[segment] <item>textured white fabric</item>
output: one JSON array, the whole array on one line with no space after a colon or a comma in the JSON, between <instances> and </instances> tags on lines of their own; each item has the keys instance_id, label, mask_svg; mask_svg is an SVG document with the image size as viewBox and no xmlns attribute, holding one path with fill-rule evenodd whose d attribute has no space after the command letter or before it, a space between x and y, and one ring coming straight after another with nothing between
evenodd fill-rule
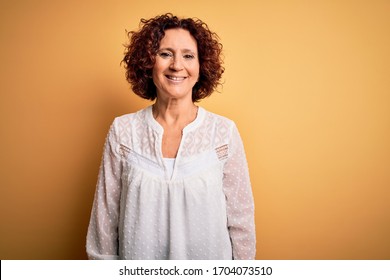
<instances>
[{"instance_id":1,"label":"textured white fabric","mask_svg":"<svg viewBox=\"0 0 390 280\"><path fill-rule=\"evenodd\" d=\"M175 158L164 158L164 163L167 170L167 173L170 178L172 177L175 163Z\"/></svg>"},{"instance_id":2,"label":"textured white fabric","mask_svg":"<svg viewBox=\"0 0 390 280\"><path fill-rule=\"evenodd\" d=\"M105 144L87 237L87 251L89 259L254 259L255 255L254 205L246 159L242 142L235 124L230 120L207 111L199 107L196 119L184 128L183 135L172 173L165 165L161 150L162 144L163 129L153 117L151 106L137 112L116 118L111 126Z\"/></svg>"}]
</instances>

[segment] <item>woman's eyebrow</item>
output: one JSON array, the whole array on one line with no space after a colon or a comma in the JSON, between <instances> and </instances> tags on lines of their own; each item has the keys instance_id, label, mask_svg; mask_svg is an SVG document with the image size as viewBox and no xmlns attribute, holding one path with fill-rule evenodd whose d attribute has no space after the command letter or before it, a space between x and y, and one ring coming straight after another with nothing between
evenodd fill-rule
<instances>
[{"instance_id":1,"label":"woman's eyebrow","mask_svg":"<svg viewBox=\"0 0 390 280\"><path fill-rule=\"evenodd\" d=\"M185 48L180 50L182 51L180 52L186 53L190 52L191 53L195 53L197 52L191 49ZM157 51L161 51L166 50L171 52L175 52L176 51L172 48L168 47L163 47L165 48L161 48Z\"/></svg>"}]
</instances>

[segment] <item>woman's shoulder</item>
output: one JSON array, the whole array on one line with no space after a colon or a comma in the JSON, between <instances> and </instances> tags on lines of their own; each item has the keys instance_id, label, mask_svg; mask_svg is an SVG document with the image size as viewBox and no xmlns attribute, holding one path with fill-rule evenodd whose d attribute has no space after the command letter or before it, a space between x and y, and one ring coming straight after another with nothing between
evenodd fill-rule
<instances>
[{"instance_id":1,"label":"woman's shoulder","mask_svg":"<svg viewBox=\"0 0 390 280\"><path fill-rule=\"evenodd\" d=\"M235 124L233 120L223 115L222 115L203 109L205 113L205 119L209 122L211 122L218 125L222 125L230 127L235 126Z\"/></svg>"},{"instance_id":2,"label":"woman's shoulder","mask_svg":"<svg viewBox=\"0 0 390 280\"><path fill-rule=\"evenodd\" d=\"M131 145L131 140L134 135L139 135L138 131L139 132L145 131L146 125L145 120L148 108L147 108L131 113L124 114L114 118L114 119L111 125L109 135L114 138L116 142L126 145Z\"/></svg>"},{"instance_id":3,"label":"woman's shoulder","mask_svg":"<svg viewBox=\"0 0 390 280\"><path fill-rule=\"evenodd\" d=\"M135 126L133 125L138 125L144 123L143 120L145 120L147 112L149 109L149 107L147 107L134 112L125 114L115 117L113 121L113 126L126 127L130 125Z\"/></svg>"}]
</instances>

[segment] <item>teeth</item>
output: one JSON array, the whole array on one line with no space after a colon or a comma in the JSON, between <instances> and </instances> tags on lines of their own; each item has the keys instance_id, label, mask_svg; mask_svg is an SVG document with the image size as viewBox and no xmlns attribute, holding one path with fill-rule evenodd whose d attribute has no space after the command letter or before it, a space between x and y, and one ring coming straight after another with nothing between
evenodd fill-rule
<instances>
[{"instance_id":1,"label":"teeth","mask_svg":"<svg viewBox=\"0 0 390 280\"><path fill-rule=\"evenodd\" d=\"M180 81L186 79L183 77L179 77L171 76L167 76L169 79L177 81Z\"/></svg>"}]
</instances>

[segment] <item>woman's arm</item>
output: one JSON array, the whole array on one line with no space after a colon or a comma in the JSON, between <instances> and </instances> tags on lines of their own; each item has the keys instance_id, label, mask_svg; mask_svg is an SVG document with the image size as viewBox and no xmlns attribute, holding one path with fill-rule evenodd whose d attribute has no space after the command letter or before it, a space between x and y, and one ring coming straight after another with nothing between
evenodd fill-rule
<instances>
[{"instance_id":1,"label":"woman's arm","mask_svg":"<svg viewBox=\"0 0 390 280\"><path fill-rule=\"evenodd\" d=\"M87 236L87 242L86 246L87 254L89 259L118 259L118 228L120 201L121 183L121 159L117 149L118 145L115 136L114 123L110 129L106 139L96 189L92 211Z\"/></svg>"},{"instance_id":2,"label":"woman's arm","mask_svg":"<svg viewBox=\"0 0 390 280\"><path fill-rule=\"evenodd\" d=\"M254 204L248 169L244 148L237 127L233 124L231 138L228 147L228 153L229 155L224 167L224 188L227 204L227 210L228 228L232 243L234 259L254 259L256 251L256 242L254 218Z\"/></svg>"}]
</instances>

